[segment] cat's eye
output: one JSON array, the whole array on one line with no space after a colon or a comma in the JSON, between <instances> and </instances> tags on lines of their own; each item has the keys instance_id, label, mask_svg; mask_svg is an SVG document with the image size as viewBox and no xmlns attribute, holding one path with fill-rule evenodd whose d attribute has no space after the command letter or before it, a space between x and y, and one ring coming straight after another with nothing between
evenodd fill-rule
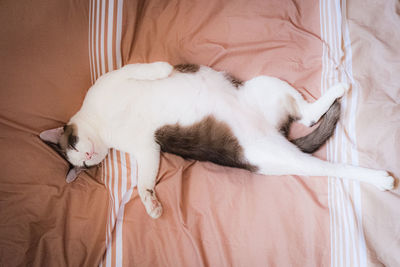
<instances>
[{"instance_id":1,"label":"cat's eye","mask_svg":"<svg viewBox=\"0 0 400 267\"><path fill-rule=\"evenodd\" d=\"M77 148L72 144L68 144L68 147L71 148L76 151L79 152Z\"/></svg>"}]
</instances>

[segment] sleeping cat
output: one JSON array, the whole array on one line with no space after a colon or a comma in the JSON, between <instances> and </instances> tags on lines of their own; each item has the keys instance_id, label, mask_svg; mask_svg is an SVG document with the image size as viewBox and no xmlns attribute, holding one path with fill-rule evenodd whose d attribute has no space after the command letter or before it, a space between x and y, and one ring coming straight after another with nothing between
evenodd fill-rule
<instances>
[{"instance_id":1,"label":"sleeping cat","mask_svg":"<svg viewBox=\"0 0 400 267\"><path fill-rule=\"evenodd\" d=\"M308 154L317 150L332 135L340 114L340 104L336 100L344 95L349 89L349 84L340 83L332 87L314 103L309 103L290 85L276 78L265 76L260 76L245 82L238 81L225 73L216 71L208 67L188 64L173 66L163 61L147 64L131 64L100 77L87 93L81 108L64 127L46 131L41 134L42 139L57 144L70 163L76 167L68 175L67 181L73 180L82 169L99 164L106 156L110 147L133 154L137 160L138 170L138 192L148 214L153 218L158 218L162 213L162 207L156 196L154 188L160 160L160 151L165 151L196 160L209 161L222 165L241 168L261 174L276 175L334 176L366 182L374 185L383 191L393 189L394 179L386 171L376 170L323 161ZM321 124L311 134L288 142L287 133L291 121L296 120L309 127L321 120Z\"/></svg>"}]
</instances>

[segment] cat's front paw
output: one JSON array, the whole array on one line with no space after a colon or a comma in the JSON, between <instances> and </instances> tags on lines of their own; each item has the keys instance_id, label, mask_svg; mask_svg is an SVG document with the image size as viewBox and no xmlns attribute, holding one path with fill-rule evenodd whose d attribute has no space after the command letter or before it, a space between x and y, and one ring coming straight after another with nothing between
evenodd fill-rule
<instances>
[{"instance_id":1,"label":"cat's front paw","mask_svg":"<svg viewBox=\"0 0 400 267\"><path fill-rule=\"evenodd\" d=\"M155 219L159 218L162 214L163 211L161 203L158 200L155 194L154 190L148 189L147 189L142 200L145 207L146 211L149 215L151 217L154 219Z\"/></svg>"},{"instance_id":2,"label":"cat's front paw","mask_svg":"<svg viewBox=\"0 0 400 267\"><path fill-rule=\"evenodd\" d=\"M153 206L149 209L147 209L147 212L151 218L155 219L159 218L162 214L163 211L161 203L158 201L156 201L156 203L152 205Z\"/></svg>"}]
</instances>

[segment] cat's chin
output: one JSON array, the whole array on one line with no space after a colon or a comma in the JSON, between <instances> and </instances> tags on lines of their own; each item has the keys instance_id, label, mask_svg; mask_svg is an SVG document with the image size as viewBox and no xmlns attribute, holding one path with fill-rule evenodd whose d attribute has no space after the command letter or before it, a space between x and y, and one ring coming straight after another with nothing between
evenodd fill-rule
<instances>
[{"instance_id":1,"label":"cat's chin","mask_svg":"<svg viewBox=\"0 0 400 267\"><path fill-rule=\"evenodd\" d=\"M95 156L97 157L93 158L90 160L85 161L85 165L87 165L84 167L92 167L100 164L105 158L107 154L105 154L101 156Z\"/></svg>"}]
</instances>

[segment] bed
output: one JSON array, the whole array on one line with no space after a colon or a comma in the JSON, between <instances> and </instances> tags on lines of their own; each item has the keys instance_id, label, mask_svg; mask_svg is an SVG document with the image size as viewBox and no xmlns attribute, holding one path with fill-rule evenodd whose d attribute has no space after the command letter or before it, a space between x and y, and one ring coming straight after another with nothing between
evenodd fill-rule
<instances>
[{"instance_id":1,"label":"bed","mask_svg":"<svg viewBox=\"0 0 400 267\"><path fill-rule=\"evenodd\" d=\"M79 108L88 88L103 74L126 64L167 61L172 64L187 63L201 64L226 71L243 80L259 75L276 76L292 84L310 101L314 101L330 86L339 81L351 82L352 90L342 101L342 117L333 137L315 156L332 161L388 170L398 179L400 175L400 31L399 1L346 0L294 1L284 0L182 1L131 0L23 1L3 0L0 4L1 39L0 44L0 266L400 266L400 190L397 185L393 191L381 192L369 185L328 177L268 176L256 175L244 170L218 166L211 163L186 160L171 154L162 154L156 190L165 211L157 221L147 215L136 191L136 162L132 156L122 151L112 150L102 164L85 172L74 183L66 184L65 176L69 166L60 156L37 137L41 131L63 125ZM303 136L309 129L294 124L290 136Z\"/></svg>"}]
</instances>

